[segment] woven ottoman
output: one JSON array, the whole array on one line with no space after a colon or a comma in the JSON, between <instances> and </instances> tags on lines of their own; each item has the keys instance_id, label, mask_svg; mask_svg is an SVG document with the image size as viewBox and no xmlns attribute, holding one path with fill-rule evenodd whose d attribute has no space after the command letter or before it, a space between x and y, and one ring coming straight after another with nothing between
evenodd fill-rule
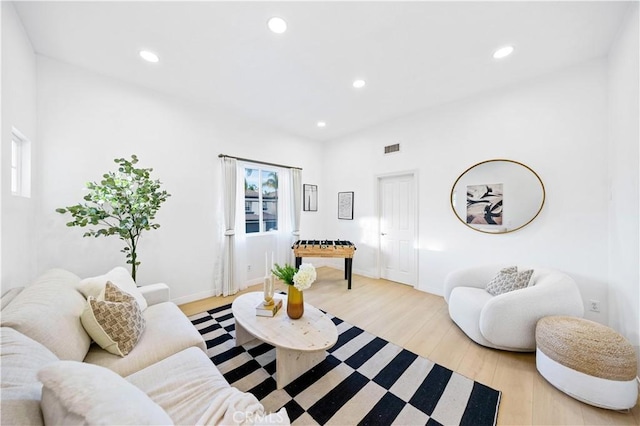
<instances>
[{"instance_id":1,"label":"woven ottoman","mask_svg":"<svg viewBox=\"0 0 640 426\"><path fill-rule=\"evenodd\" d=\"M637 372L637 363L635 350L627 340L614 330L598 323L580 318L563 316L550 316L539 320L536 327L536 367L540 374L556 388L578 400L598 407L617 410L628 409L636 405L638 394L638 388L635 379Z\"/></svg>"}]
</instances>

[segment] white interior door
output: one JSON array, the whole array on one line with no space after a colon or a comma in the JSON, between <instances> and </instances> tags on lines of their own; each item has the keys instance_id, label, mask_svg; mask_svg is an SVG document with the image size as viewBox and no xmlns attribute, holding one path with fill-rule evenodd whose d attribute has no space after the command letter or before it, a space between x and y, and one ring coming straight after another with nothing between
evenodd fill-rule
<instances>
[{"instance_id":1,"label":"white interior door","mask_svg":"<svg viewBox=\"0 0 640 426\"><path fill-rule=\"evenodd\" d=\"M414 174L383 177L378 179L379 195L380 251L380 274L382 278L414 286L417 284L417 227L416 223L417 211L417 194Z\"/></svg>"}]
</instances>

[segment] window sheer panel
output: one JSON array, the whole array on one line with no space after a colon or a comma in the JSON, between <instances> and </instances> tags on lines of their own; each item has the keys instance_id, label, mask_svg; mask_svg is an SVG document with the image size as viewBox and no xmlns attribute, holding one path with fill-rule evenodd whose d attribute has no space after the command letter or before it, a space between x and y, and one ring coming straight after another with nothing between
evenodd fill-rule
<instances>
[{"instance_id":1,"label":"window sheer panel","mask_svg":"<svg viewBox=\"0 0 640 426\"><path fill-rule=\"evenodd\" d=\"M280 194L278 207L280 211L284 213L279 216L279 229L277 241L277 256L279 264L289 263L293 265L294 261L292 249L292 241L291 239L293 227L292 218L290 212L292 211L291 182L291 169L285 169L280 172Z\"/></svg>"},{"instance_id":2,"label":"window sheer panel","mask_svg":"<svg viewBox=\"0 0 640 426\"><path fill-rule=\"evenodd\" d=\"M233 286L234 293L247 288L247 272L246 267L247 263L246 248L246 233L244 223L245 213L242 208L243 202L244 188L242 184L244 173L243 167L239 165L236 171L236 203L234 251L234 288Z\"/></svg>"},{"instance_id":3,"label":"window sheer panel","mask_svg":"<svg viewBox=\"0 0 640 426\"><path fill-rule=\"evenodd\" d=\"M234 258L235 250L235 233L237 194L238 191L237 178L238 169L236 160L231 158L223 158L222 163L223 167L224 199L223 207L225 226L224 237L225 235L224 249L222 253L222 262L223 268L221 288L221 294L224 296L234 294L237 290L234 285L235 279L234 275L236 262Z\"/></svg>"}]
</instances>

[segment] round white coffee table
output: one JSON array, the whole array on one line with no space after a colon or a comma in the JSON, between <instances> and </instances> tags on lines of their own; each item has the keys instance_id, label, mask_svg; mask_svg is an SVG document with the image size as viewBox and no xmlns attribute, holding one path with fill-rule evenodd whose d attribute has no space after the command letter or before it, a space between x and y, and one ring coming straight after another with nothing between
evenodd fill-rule
<instances>
[{"instance_id":1,"label":"round white coffee table","mask_svg":"<svg viewBox=\"0 0 640 426\"><path fill-rule=\"evenodd\" d=\"M304 314L300 319L292 320L286 315L286 295L275 295L283 300L283 305L274 317L264 317L256 315L255 307L263 300L263 292L252 292L240 296L232 303L232 310L235 320L236 346L240 346L255 338L272 345L276 348L276 376L277 388L281 389L307 371L324 360L326 356L326 349L331 348L337 341L338 334L334 323L321 311L309 304L304 303Z\"/></svg>"}]
</instances>

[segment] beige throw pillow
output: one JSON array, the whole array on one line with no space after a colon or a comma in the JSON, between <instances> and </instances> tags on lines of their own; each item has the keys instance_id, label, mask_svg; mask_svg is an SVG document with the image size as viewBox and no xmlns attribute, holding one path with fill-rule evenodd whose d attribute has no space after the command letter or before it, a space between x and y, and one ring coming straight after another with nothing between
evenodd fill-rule
<instances>
[{"instance_id":1,"label":"beige throw pillow","mask_svg":"<svg viewBox=\"0 0 640 426\"><path fill-rule=\"evenodd\" d=\"M90 295L81 317L82 324L87 332L100 347L111 353L122 356L126 355L135 347L144 331L146 325L142 311L134 297L120 289L111 282L107 282L103 293L97 299Z\"/></svg>"},{"instance_id":2,"label":"beige throw pillow","mask_svg":"<svg viewBox=\"0 0 640 426\"><path fill-rule=\"evenodd\" d=\"M516 266L511 266L500 270L498 274L486 285L486 291L495 296L516 290L524 288L529 286L529 283L533 273L532 269L519 272L518 271Z\"/></svg>"}]
</instances>

